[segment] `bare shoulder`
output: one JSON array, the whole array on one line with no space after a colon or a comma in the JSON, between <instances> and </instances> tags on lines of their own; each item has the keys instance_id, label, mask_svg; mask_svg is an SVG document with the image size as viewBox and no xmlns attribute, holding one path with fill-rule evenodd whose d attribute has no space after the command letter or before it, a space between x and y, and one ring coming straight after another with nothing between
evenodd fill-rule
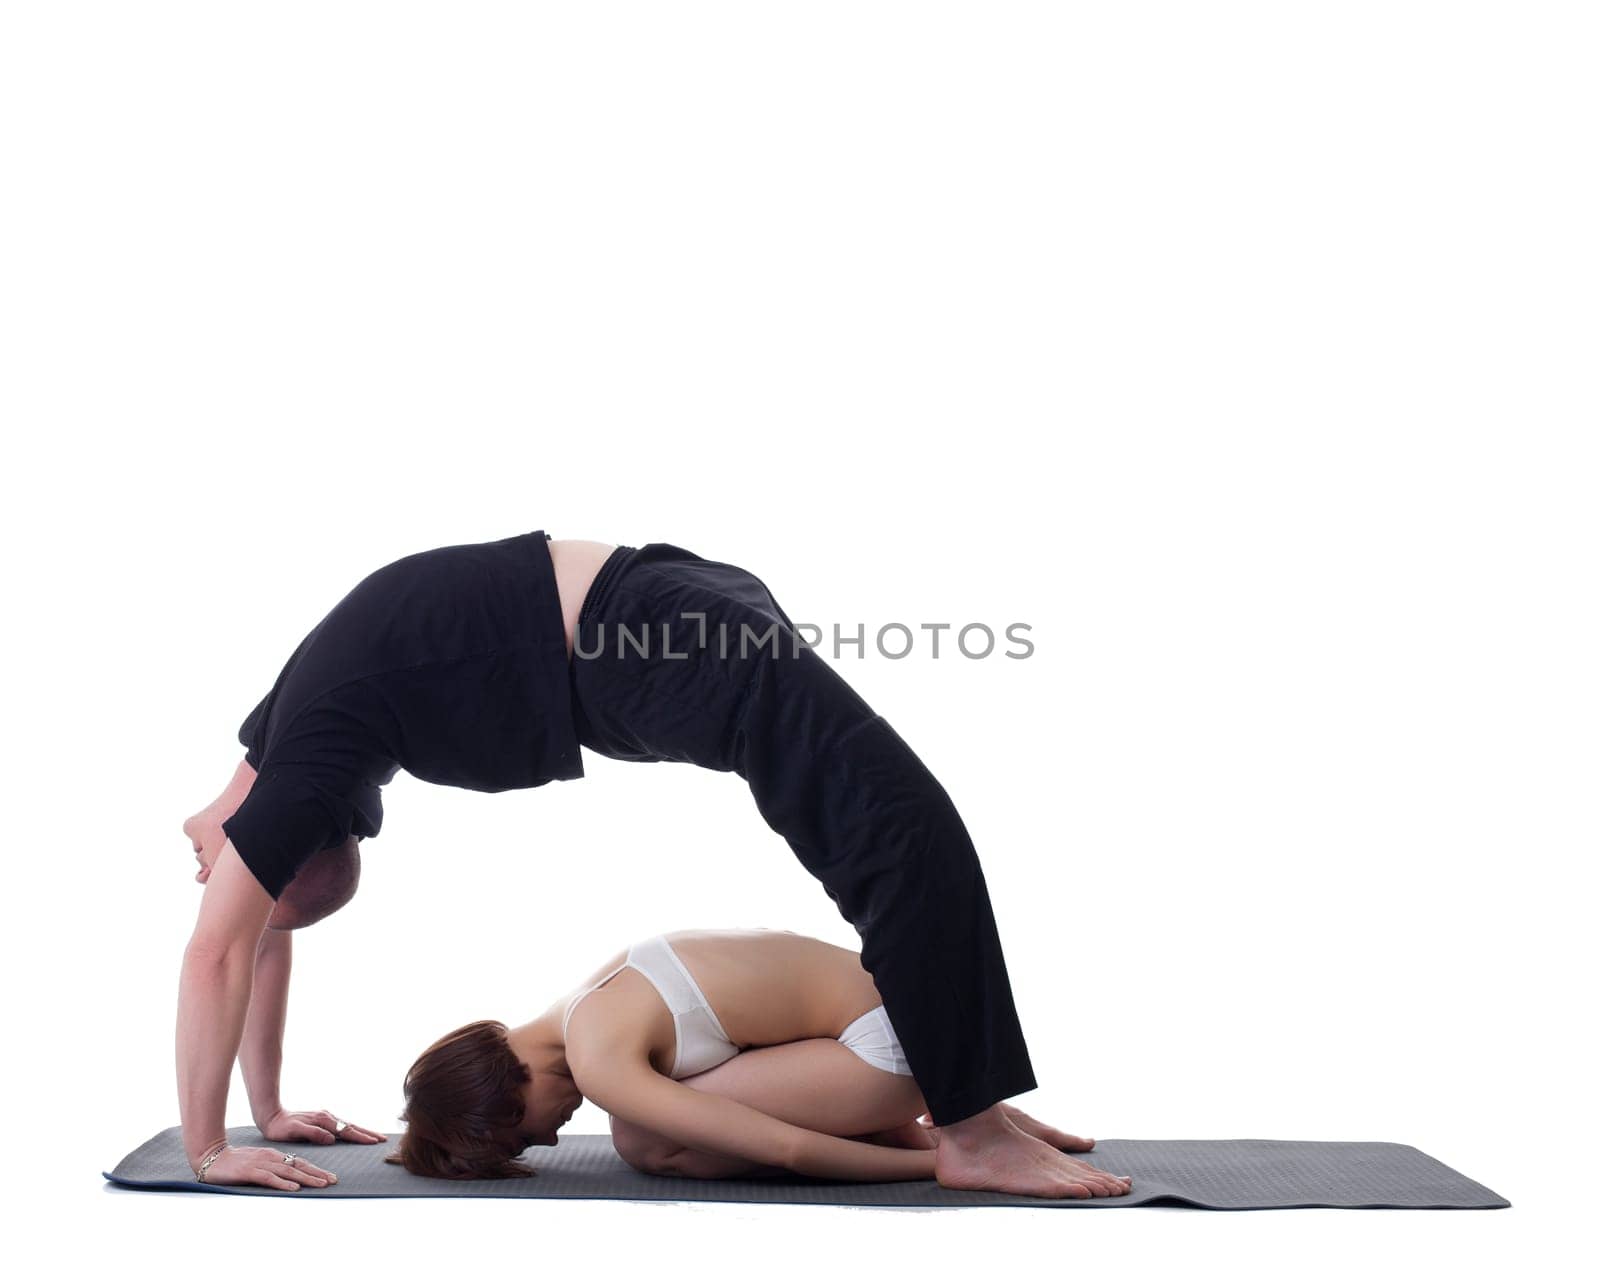
<instances>
[{"instance_id":1,"label":"bare shoulder","mask_svg":"<svg viewBox=\"0 0 1600 1272\"><path fill-rule=\"evenodd\" d=\"M650 1068L652 1054L661 1044L657 1036L659 995L632 967L611 968L615 975L604 971L576 992L566 1019L565 1040L566 1060L581 1088L580 1070L621 1061ZM594 989L595 981L608 976L604 984Z\"/></svg>"},{"instance_id":2,"label":"bare shoulder","mask_svg":"<svg viewBox=\"0 0 1600 1272\"><path fill-rule=\"evenodd\" d=\"M555 1014L558 1020L565 1020L569 1008L576 1010L576 1001L589 996L590 992L598 988L622 968L627 959L628 951L622 948L607 958L605 962L585 976L575 985L563 992L547 1009Z\"/></svg>"},{"instance_id":3,"label":"bare shoulder","mask_svg":"<svg viewBox=\"0 0 1600 1272\"><path fill-rule=\"evenodd\" d=\"M613 1081L629 1073L645 1076L656 1072L651 1060L652 1042L649 1031L636 1012L630 1012L624 1003L590 994L572 1012L565 1039L565 1061L579 1089L592 1098L591 1090L603 1082Z\"/></svg>"}]
</instances>

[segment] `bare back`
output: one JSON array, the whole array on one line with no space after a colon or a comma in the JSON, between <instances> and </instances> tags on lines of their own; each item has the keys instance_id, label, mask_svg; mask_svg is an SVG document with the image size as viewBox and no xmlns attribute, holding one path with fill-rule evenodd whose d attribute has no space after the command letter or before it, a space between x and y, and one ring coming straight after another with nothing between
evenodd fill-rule
<instances>
[{"instance_id":1,"label":"bare back","mask_svg":"<svg viewBox=\"0 0 1600 1272\"><path fill-rule=\"evenodd\" d=\"M696 930L665 932L674 952L694 978L733 1044L741 1048L768 1046L810 1038L837 1038L847 1025L882 1001L857 952L785 930L758 929ZM603 1029L615 1045L638 1045L648 1052L652 1066L665 1075L674 1069L676 1040L672 1015L653 985L632 967L623 967L627 951L620 951L549 1009L559 1020L573 999L604 979L605 983L586 995L573 1013L568 1031Z\"/></svg>"},{"instance_id":2,"label":"bare back","mask_svg":"<svg viewBox=\"0 0 1600 1272\"><path fill-rule=\"evenodd\" d=\"M604 562L615 549L615 545L583 540L552 540L547 544L556 578L569 657L572 652L576 624L589 589Z\"/></svg>"}]
</instances>

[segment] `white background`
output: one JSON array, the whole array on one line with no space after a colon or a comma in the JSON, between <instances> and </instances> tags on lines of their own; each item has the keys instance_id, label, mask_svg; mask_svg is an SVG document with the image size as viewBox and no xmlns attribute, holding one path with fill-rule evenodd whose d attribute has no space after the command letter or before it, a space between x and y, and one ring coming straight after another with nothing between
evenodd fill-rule
<instances>
[{"instance_id":1,"label":"white background","mask_svg":"<svg viewBox=\"0 0 1600 1272\"><path fill-rule=\"evenodd\" d=\"M1004 1259L1081 1266L1396 1266L1429 1254L1464 1268L1576 1255L1563 1233L1593 1201L1592 1002L1597 678L1595 25L1583 6L1544 4L318 4L8 4L0 33L7 847L6 1202L57 1251L170 1268L293 1267L313 1258L539 1261L604 1253L638 1266L912 1267ZM368 570L410 551L534 530L620 542L668 541L752 568L803 621L1033 623L1033 659L849 658L838 666L944 780L979 843L1040 1085L1018 1103L1066 1128L1106 1138L1368 1138L1412 1143L1512 1199L1503 1213L879 1212L808 1208L427 1202L329 1206L117 1193L97 1173L176 1117L171 1041L179 959L200 896L180 820L218 792L240 755L233 733L301 635ZM285 1098L393 1128L405 1065L436 1035L479 1015L524 1020L630 939L678 926L786 926L856 948L855 936L729 775L590 760L588 780L492 798L396 779L358 901L298 943ZM587 1107L568 1130L605 1129Z\"/></svg>"}]
</instances>

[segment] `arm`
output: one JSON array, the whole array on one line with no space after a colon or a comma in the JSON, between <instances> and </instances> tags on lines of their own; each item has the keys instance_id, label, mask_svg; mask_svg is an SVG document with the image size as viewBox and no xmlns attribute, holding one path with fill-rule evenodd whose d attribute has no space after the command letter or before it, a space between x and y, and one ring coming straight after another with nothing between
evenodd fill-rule
<instances>
[{"instance_id":1,"label":"arm","mask_svg":"<svg viewBox=\"0 0 1600 1272\"><path fill-rule=\"evenodd\" d=\"M369 1144L385 1141L386 1136L337 1118L326 1110L290 1112L282 1104L279 1086L292 958L292 932L268 928L263 934L256 953L253 987L238 1058L248 1093L254 1122L265 1138L275 1141L302 1141L328 1145L340 1140Z\"/></svg>"},{"instance_id":2,"label":"arm","mask_svg":"<svg viewBox=\"0 0 1600 1272\"><path fill-rule=\"evenodd\" d=\"M240 760L233 775L218 802L226 807L231 811L237 809L251 788L258 773L245 758Z\"/></svg>"},{"instance_id":3,"label":"arm","mask_svg":"<svg viewBox=\"0 0 1600 1272\"><path fill-rule=\"evenodd\" d=\"M198 1166L207 1153L225 1141L225 1110L232 1065L238 1051L251 996L255 955L274 901L244 865L230 842L219 854L204 892L197 925L184 954L178 1005L177 1060L180 1111L185 1151L193 1168Z\"/></svg>"},{"instance_id":4,"label":"arm","mask_svg":"<svg viewBox=\"0 0 1600 1272\"><path fill-rule=\"evenodd\" d=\"M576 1082L583 1094L612 1115L663 1135L691 1149L737 1157L817 1177L870 1181L934 1178L935 1151L894 1148L849 1140L795 1126L731 1099L686 1086L653 1070L642 1056L605 1052L597 1046L590 1054L576 1057L569 1047L568 1059Z\"/></svg>"},{"instance_id":5,"label":"arm","mask_svg":"<svg viewBox=\"0 0 1600 1272\"><path fill-rule=\"evenodd\" d=\"M292 959L292 932L268 929L262 935L255 958L253 986L238 1059L248 1093L253 1119L263 1132L282 1107L279 1084Z\"/></svg>"},{"instance_id":6,"label":"arm","mask_svg":"<svg viewBox=\"0 0 1600 1272\"><path fill-rule=\"evenodd\" d=\"M226 1103L232 1066L240 1044L250 1003L256 955L274 901L241 860L231 843L226 844L214 863L194 932L184 954L179 991L176 1049L178 1088L183 1146L191 1168L196 1170L213 1152L226 1145ZM206 1180L213 1183L254 1183L292 1190L304 1184L323 1186L334 1177L307 1162L290 1162L270 1149L229 1149L215 1159Z\"/></svg>"}]
</instances>

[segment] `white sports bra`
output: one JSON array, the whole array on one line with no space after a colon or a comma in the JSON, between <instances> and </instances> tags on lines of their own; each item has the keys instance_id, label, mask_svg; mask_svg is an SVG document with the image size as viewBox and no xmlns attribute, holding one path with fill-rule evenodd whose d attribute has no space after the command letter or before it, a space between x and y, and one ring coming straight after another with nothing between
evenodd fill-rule
<instances>
[{"instance_id":1,"label":"white sports bra","mask_svg":"<svg viewBox=\"0 0 1600 1272\"><path fill-rule=\"evenodd\" d=\"M633 967L652 984L673 1016L675 1035L674 1063L669 1076L677 1080L717 1066L741 1051L732 1043L698 985L663 934L629 946L625 962L595 984L575 995L566 1009L562 1024L563 1040L575 1005L626 967Z\"/></svg>"}]
</instances>

